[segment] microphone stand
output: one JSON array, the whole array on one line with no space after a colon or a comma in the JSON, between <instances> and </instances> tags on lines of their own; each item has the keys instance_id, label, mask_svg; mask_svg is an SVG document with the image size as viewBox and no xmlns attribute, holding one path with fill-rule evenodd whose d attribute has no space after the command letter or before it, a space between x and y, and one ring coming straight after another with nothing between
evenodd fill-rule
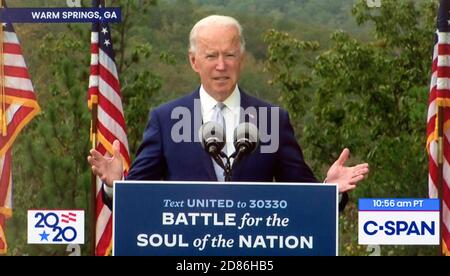
<instances>
[{"instance_id":1,"label":"microphone stand","mask_svg":"<svg viewBox=\"0 0 450 276\"><path fill-rule=\"evenodd\" d=\"M232 177L232 171L230 159L235 155L234 153L229 157L223 152L221 151L219 155L220 155L221 158L225 158L226 159L226 163L225 164L222 162L217 162L217 159L216 162L224 171L224 181L226 182L230 182Z\"/></svg>"},{"instance_id":2,"label":"microphone stand","mask_svg":"<svg viewBox=\"0 0 450 276\"><path fill-rule=\"evenodd\" d=\"M224 181L226 182L230 182L232 178L232 172L235 167L240 160L242 156L242 154L246 151L246 147L240 147L238 151L236 151L231 155L228 157L225 153L221 151L214 159L219 166L224 170ZM222 158L226 159L226 163L224 164L220 158ZM231 161L232 157L234 159L233 166L231 166Z\"/></svg>"}]
</instances>

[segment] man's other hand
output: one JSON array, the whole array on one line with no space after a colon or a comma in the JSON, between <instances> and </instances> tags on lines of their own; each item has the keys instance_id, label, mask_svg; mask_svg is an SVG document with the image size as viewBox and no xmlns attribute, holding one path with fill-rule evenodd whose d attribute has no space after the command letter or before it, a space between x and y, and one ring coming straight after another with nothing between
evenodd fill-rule
<instances>
[{"instance_id":1,"label":"man's other hand","mask_svg":"<svg viewBox=\"0 0 450 276\"><path fill-rule=\"evenodd\" d=\"M368 176L369 171L369 167L368 163L364 163L360 164L350 167L345 166L345 162L348 160L350 152L349 149L345 148L339 157L330 168L327 173L326 182L331 183L337 183L340 194L341 193L349 191L355 189L358 183Z\"/></svg>"},{"instance_id":2,"label":"man's other hand","mask_svg":"<svg viewBox=\"0 0 450 276\"><path fill-rule=\"evenodd\" d=\"M90 154L88 157L88 162L90 163L93 173L109 186L112 187L115 180L121 180L123 177L123 163L120 152L120 144L118 140L114 140L112 148L113 148L113 155L106 153L105 156L101 155L97 150L93 149L90 150Z\"/></svg>"}]
</instances>

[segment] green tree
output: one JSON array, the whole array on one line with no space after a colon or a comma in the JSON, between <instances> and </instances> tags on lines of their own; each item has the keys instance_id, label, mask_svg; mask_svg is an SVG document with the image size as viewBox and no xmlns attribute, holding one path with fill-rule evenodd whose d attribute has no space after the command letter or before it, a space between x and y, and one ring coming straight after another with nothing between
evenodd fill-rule
<instances>
[{"instance_id":1,"label":"green tree","mask_svg":"<svg viewBox=\"0 0 450 276\"><path fill-rule=\"evenodd\" d=\"M89 139L90 117L87 106L87 92L89 76L90 52L90 25L82 24L69 24L61 32L49 33L37 38L35 42L38 58L33 58L39 76L34 83L42 111L32 122L18 140L15 149L14 171L15 181L15 202L14 215L8 226L9 255L67 255L66 246L51 246L27 245L26 236L26 209L82 209L86 211L86 228L90 229L89 209L90 205L90 168L86 160L91 145ZM140 141L147 118L151 98L161 87L161 82L153 67L146 66L147 61L157 54L145 40L134 40L128 34L133 31L136 22L132 21L124 29L119 26L113 26L114 43L119 46L117 64L123 64L122 70L119 74L122 90L125 113L129 126L130 153L136 151L136 141ZM130 18L143 11L135 2L121 1L122 8L126 9ZM86 229L85 243L82 247L82 255L90 254L90 235ZM170 60L170 55L161 53L158 60L165 64Z\"/></svg>"},{"instance_id":2,"label":"green tree","mask_svg":"<svg viewBox=\"0 0 450 276\"><path fill-rule=\"evenodd\" d=\"M34 121L27 133L18 142L16 164L19 164L14 173L15 177L15 203L18 216L14 216L14 230L18 233L12 244L11 254L50 255L62 255L66 247L60 246L55 247L43 246L27 246L24 237L27 229L19 225L26 225L26 209L60 209L81 208L86 210L89 203L89 167L86 161L86 153L89 149L89 114L86 110L86 84L78 80L88 78L88 69L73 65L75 59L80 64L89 64L89 45L83 42L78 37L86 37L81 30L72 29L72 34L62 33L58 35L48 34L44 39L39 52L40 60L54 60L46 64L49 76L53 76L53 81L42 84L36 84L37 91L41 92L39 99L48 99L40 101L42 112Z\"/></svg>"},{"instance_id":3,"label":"green tree","mask_svg":"<svg viewBox=\"0 0 450 276\"><path fill-rule=\"evenodd\" d=\"M371 176L350 194L353 199L360 197L427 197L427 167L425 145L425 123L428 85L430 73L434 26L433 21L436 8L435 2L426 2L419 5L407 0L396 1L386 0L379 9L369 9L364 1L360 1L355 5L353 12L359 24L370 22L375 26L374 41L362 42L341 31L331 34L332 45L317 56L314 64L306 76L295 73L305 66L304 60L297 57L297 63L273 59L273 54L289 57L289 53L296 53L299 44L304 43L289 36L276 43L274 38L280 35L275 32L268 32L269 49L276 47L269 52L267 69L272 73L274 82L279 87L290 111L303 119L303 134L301 142L308 158L316 171L323 175L330 164L339 154L342 148L349 147L353 153L353 161L367 161L371 167ZM357 221L355 199L341 217L341 254L367 254L362 247L357 245ZM298 90L289 88L289 83L309 79L315 89L302 105L301 111L292 107L295 96L299 94ZM431 247L387 247L382 247L381 254L388 255L418 255L437 251ZM286 75L279 74L286 71Z\"/></svg>"}]
</instances>

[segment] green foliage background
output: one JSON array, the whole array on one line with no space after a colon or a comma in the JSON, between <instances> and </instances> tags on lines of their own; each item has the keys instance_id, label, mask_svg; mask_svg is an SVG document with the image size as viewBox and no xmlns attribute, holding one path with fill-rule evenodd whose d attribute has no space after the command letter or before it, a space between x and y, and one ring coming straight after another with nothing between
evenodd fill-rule
<instances>
[{"instance_id":1,"label":"green foliage background","mask_svg":"<svg viewBox=\"0 0 450 276\"><path fill-rule=\"evenodd\" d=\"M319 179L324 177L328 167L346 146L352 151L351 164L363 161L370 162L371 176L350 194L351 200L346 210L340 216L340 255L370 255L368 248L357 244L357 199L365 197L427 197L427 162L425 146L426 109L437 1L433 0L381 0L381 8L368 8L364 0L249 0L245 1L229 0L110 0L108 6L122 6L123 22L112 26L114 42L129 136L130 151L133 159L151 108L191 91L198 85L198 78L190 68L187 56L188 34L193 24L202 17L215 13L234 16L242 23L247 41L247 62L240 84L252 94L280 105L289 110L296 133L307 160ZM90 115L86 104L89 70L90 24L15 24L42 111L19 136L14 146L14 200L13 218L7 221L8 255L69 255L65 246L48 246L28 245L26 241L26 210L42 208L75 208L89 210L90 172L86 157L90 147L89 138ZM428 246L381 246L380 255L435 255L438 249ZM17 0L8 2L10 7L64 7L66 0ZM82 255L88 255L91 242L87 234L87 243L82 246ZM89 6L91 1L82 1L84 6Z\"/></svg>"}]
</instances>

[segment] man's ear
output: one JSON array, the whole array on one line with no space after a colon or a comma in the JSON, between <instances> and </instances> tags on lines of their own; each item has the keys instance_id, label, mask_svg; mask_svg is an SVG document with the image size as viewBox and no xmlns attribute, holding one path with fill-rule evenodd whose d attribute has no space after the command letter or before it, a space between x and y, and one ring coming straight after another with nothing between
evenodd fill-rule
<instances>
[{"instance_id":1,"label":"man's ear","mask_svg":"<svg viewBox=\"0 0 450 276\"><path fill-rule=\"evenodd\" d=\"M189 59L191 66L192 69L196 72L198 71L196 67L196 58L195 53L194 53L190 51L189 52Z\"/></svg>"},{"instance_id":2,"label":"man's ear","mask_svg":"<svg viewBox=\"0 0 450 276\"><path fill-rule=\"evenodd\" d=\"M244 51L241 55L240 69L242 70L242 67L243 69L245 62L246 64L246 52Z\"/></svg>"}]
</instances>

